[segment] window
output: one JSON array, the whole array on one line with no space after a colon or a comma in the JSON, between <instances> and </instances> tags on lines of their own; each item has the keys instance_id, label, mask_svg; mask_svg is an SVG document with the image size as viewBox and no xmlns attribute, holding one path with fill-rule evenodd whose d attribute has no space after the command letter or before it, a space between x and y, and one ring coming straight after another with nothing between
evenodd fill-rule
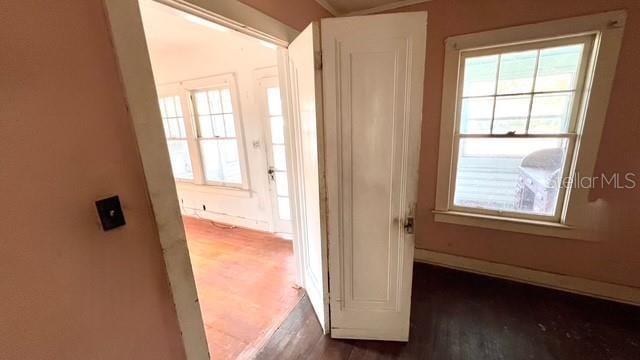
<instances>
[{"instance_id":1,"label":"window","mask_svg":"<svg viewBox=\"0 0 640 360\"><path fill-rule=\"evenodd\" d=\"M244 140L242 136L242 127L235 97L237 92L234 75L226 74L158 86L160 107L174 178L182 182L190 182L197 185L212 185L211 190L232 191L234 195L249 196L249 185L245 160Z\"/></svg>"},{"instance_id":2,"label":"window","mask_svg":"<svg viewBox=\"0 0 640 360\"><path fill-rule=\"evenodd\" d=\"M165 135L166 136L172 169L175 179L194 180L193 171L190 156L183 112L179 96L160 97L159 102Z\"/></svg>"},{"instance_id":3,"label":"window","mask_svg":"<svg viewBox=\"0 0 640 360\"><path fill-rule=\"evenodd\" d=\"M197 91L193 93L198 127L198 138L201 152L205 178L207 182L242 185L242 177L236 127L230 89L224 88Z\"/></svg>"},{"instance_id":4,"label":"window","mask_svg":"<svg viewBox=\"0 0 640 360\"><path fill-rule=\"evenodd\" d=\"M454 139L455 168L453 194L453 208L467 211L508 213L512 216L531 216L558 219L563 203L560 183L567 173L575 147L578 107L583 94L583 85L594 36L572 38L493 48L495 49L462 52L460 63L461 83L457 104L460 109Z\"/></svg>"},{"instance_id":5,"label":"window","mask_svg":"<svg viewBox=\"0 0 640 360\"><path fill-rule=\"evenodd\" d=\"M556 229L568 229L578 224L579 204L585 204L586 193L568 186L576 173L587 174L592 171L604 117L601 108L606 109L613 74L618 51L625 17L622 11L454 37L447 40L436 207L435 220L556 236ZM555 230L539 230L540 225L547 225ZM564 34L560 29L572 29ZM537 225L537 230L527 225Z\"/></svg>"}]
</instances>

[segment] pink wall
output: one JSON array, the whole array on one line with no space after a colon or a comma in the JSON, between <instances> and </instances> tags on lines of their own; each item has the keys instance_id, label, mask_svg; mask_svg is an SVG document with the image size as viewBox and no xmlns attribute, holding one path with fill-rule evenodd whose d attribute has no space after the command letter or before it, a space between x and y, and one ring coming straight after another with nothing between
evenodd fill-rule
<instances>
[{"instance_id":1,"label":"pink wall","mask_svg":"<svg viewBox=\"0 0 640 360\"><path fill-rule=\"evenodd\" d=\"M0 4L0 191L0 330L0 358L9 360L44 359L86 360L91 359L184 359L184 353L144 179L130 118L125 107L124 96L101 0L32 1L4 0ZM94 200L114 194L121 196L128 225L110 232L102 232L94 206Z\"/></svg>"},{"instance_id":2,"label":"pink wall","mask_svg":"<svg viewBox=\"0 0 640 360\"><path fill-rule=\"evenodd\" d=\"M449 36L618 9L628 9L628 20L598 159L596 173L635 172L640 180L640 102L637 95L640 90L640 71L637 66L640 55L640 3L636 0L579 0L568 1L546 0L434 0L401 10L428 10L427 59L420 173L420 187L417 220L417 247L437 251L592 279L640 287L640 189L628 190L597 190L590 193L591 200L599 199L597 232L598 242L543 237L434 222L431 212L435 204L436 180L444 50L444 40Z\"/></svg>"}]
</instances>

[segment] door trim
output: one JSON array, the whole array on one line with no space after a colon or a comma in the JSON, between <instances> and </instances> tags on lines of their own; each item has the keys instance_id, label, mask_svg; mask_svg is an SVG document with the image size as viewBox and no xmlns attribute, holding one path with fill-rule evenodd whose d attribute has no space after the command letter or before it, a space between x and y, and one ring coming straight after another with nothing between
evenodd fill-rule
<instances>
[{"instance_id":1,"label":"door trim","mask_svg":"<svg viewBox=\"0 0 640 360\"><path fill-rule=\"evenodd\" d=\"M147 194L152 207L159 241L161 245L171 291L187 359L209 359L210 357L183 225L174 181L157 101L157 95L139 7L138 1L104 0L105 11L120 72L128 110L130 114L145 178ZM179 9L210 19L214 16L216 23L224 20L243 28L245 33L285 46L299 33L286 25L236 0L162 0L158 1L172 6L180 5Z\"/></svg>"}]
</instances>

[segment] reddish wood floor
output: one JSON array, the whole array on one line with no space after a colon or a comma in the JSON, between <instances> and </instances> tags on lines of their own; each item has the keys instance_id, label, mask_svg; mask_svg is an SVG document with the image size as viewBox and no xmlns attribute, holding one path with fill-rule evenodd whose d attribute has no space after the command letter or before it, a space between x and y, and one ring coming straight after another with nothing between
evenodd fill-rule
<instances>
[{"instance_id":1,"label":"reddish wood floor","mask_svg":"<svg viewBox=\"0 0 640 360\"><path fill-rule=\"evenodd\" d=\"M225 229L205 220L184 217L184 221L190 253L210 350L214 359L231 359L252 357L253 352L257 351L300 300L303 292L294 288L295 268L291 241L285 240L271 234L241 228Z\"/></svg>"}]
</instances>

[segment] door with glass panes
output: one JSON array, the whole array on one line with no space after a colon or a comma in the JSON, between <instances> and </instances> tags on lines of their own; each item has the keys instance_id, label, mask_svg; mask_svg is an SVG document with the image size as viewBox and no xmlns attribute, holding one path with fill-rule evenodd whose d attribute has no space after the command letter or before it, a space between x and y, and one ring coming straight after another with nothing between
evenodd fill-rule
<instances>
[{"instance_id":1,"label":"door with glass panes","mask_svg":"<svg viewBox=\"0 0 640 360\"><path fill-rule=\"evenodd\" d=\"M259 97L265 132L265 143L267 151L268 179L272 202L273 226L275 232L286 233L292 233L291 209L290 204L287 165L287 151L285 123L279 83L277 76L261 78L258 82Z\"/></svg>"}]
</instances>

